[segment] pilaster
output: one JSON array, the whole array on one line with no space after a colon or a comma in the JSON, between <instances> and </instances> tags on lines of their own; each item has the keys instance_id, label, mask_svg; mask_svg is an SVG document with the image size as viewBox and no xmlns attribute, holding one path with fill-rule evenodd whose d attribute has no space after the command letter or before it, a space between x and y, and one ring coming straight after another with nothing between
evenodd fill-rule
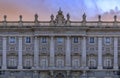
<instances>
[{"instance_id":1,"label":"pilaster","mask_svg":"<svg viewBox=\"0 0 120 78\"><path fill-rule=\"evenodd\" d=\"M22 67L22 37L19 37L18 50L18 69L22 69L23 65Z\"/></svg>"},{"instance_id":2,"label":"pilaster","mask_svg":"<svg viewBox=\"0 0 120 78\"><path fill-rule=\"evenodd\" d=\"M6 65L7 67L6 63L7 59L6 61L7 58L6 56L7 52L7 49L6 51L7 47L6 44L7 46L7 38L5 37L3 37L3 46L2 57L3 55L2 60L2 69L6 69Z\"/></svg>"},{"instance_id":3,"label":"pilaster","mask_svg":"<svg viewBox=\"0 0 120 78\"><path fill-rule=\"evenodd\" d=\"M118 69L118 38L116 37L114 37L114 69Z\"/></svg>"},{"instance_id":4,"label":"pilaster","mask_svg":"<svg viewBox=\"0 0 120 78\"><path fill-rule=\"evenodd\" d=\"M82 41L82 68L86 68L86 38L87 37L83 36Z\"/></svg>"},{"instance_id":5,"label":"pilaster","mask_svg":"<svg viewBox=\"0 0 120 78\"><path fill-rule=\"evenodd\" d=\"M66 67L70 67L71 65L71 45L70 40L70 36L67 36L66 45Z\"/></svg>"},{"instance_id":6,"label":"pilaster","mask_svg":"<svg viewBox=\"0 0 120 78\"><path fill-rule=\"evenodd\" d=\"M54 67L54 62L55 64L54 58L55 60L54 48L55 47L54 44L54 37L52 35L50 38L50 67Z\"/></svg>"},{"instance_id":7,"label":"pilaster","mask_svg":"<svg viewBox=\"0 0 120 78\"><path fill-rule=\"evenodd\" d=\"M102 37L99 37L98 40L98 69L102 70L100 69L104 68L102 66Z\"/></svg>"},{"instance_id":8,"label":"pilaster","mask_svg":"<svg viewBox=\"0 0 120 78\"><path fill-rule=\"evenodd\" d=\"M38 62L39 58L39 46L38 37L35 36L34 41L34 67L37 68L39 67L39 60Z\"/></svg>"}]
</instances>

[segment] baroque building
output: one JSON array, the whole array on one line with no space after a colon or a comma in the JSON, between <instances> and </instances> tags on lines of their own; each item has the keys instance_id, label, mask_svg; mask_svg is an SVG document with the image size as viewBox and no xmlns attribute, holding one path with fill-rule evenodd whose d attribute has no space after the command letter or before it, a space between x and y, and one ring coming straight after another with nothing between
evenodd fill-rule
<instances>
[{"instance_id":1,"label":"baroque building","mask_svg":"<svg viewBox=\"0 0 120 78\"><path fill-rule=\"evenodd\" d=\"M35 14L35 20L33 21L23 21L22 19L22 15L20 15L19 20L20 21L7 21L7 17L5 14L4 19L4 20L0 22L0 78L102 78L100 77L107 78L119 78L120 60L120 22L116 20L118 19L117 18L116 14L114 17L114 21L102 21L100 15L98 16L98 20L96 21L87 21L86 18L86 14L83 14L82 19L82 21L72 21L70 20L70 16L68 13L65 18L61 10L59 10L55 18L53 14L52 14L50 18L52 19L49 21L40 21L38 20L38 16L39 15Z\"/></svg>"}]
</instances>

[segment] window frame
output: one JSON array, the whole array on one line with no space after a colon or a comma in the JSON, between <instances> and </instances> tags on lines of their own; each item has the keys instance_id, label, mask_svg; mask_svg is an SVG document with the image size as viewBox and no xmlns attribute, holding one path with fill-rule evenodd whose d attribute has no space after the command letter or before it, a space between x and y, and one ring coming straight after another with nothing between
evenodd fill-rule
<instances>
[{"instance_id":1,"label":"window frame","mask_svg":"<svg viewBox=\"0 0 120 78\"><path fill-rule=\"evenodd\" d=\"M79 38L77 37L73 37L73 39L74 43L78 43L79 42Z\"/></svg>"},{"instance_id":2,"label":"window frame","mask_svg":"<svg viewBox=\"0 0 120 78\"><path fill-rule=\"evenodd\" d=\"M89 37L89 43L94 44L95 42L95 37ZM92 39L93 39L93 40L92 41Z\"/></svg>"},{"instance_id":3,"label":"window frame","mask_svg":"<svg viewBox=\"0 0 120 78\"><path fill-rule=\"evenodd\" d=\"M111 38L109 37L105 37L105 44L110 44L111 42ZM109 40L108 41L108 39L109 39Z\"/></svg>"},{"instance_id":4,"label":"window frame","mask_svg":"<svg viewBox=\"0 0 120 78\"><path fill-rule=\"evenodd\" d=\"M9 43L12 44L16 44L16 37L14 36L10 36L9 39ZM15 39L13 40L11 42L11 39Z\"/></svg>"},{"instance_id":5,"label":"window frame","mask_svg":"<svg viewBox=\"0 0 120 78\"><path fill-rule=\"evenodd\" d=\"M28 44L32 43L32 38L30 36L26 36L25 39L25 43ZM27 43L27 38L29 38L29 41Z\"/></svg>"},{"instance_id":6,"label":"window frame","mask_svg":"<svg viewBox=\"0 0 120 78\"><path fill-rule=\"evenodd\" d=\"M64 38L60 37L57 37L57 43L63 43L64 42Z\"/></svg>"},{"instance_id":7,"label":"window frame","mask_svg":"<svg viewBox=\"0 0 120 78\"><path fill-rule=\"evenodd\" d=\"M41 43L47 43L47 37L41 37Z\"/></svg>"}]
</instances>

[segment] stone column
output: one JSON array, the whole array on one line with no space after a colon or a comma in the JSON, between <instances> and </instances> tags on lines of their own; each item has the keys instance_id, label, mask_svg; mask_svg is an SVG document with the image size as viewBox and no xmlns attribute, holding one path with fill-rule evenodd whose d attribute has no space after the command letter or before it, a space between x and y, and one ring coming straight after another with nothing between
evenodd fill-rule
<instances>
[{"instance_id":1,"label":"stone column","mask_svg":"<svg viewBox=\"0 0 120 78\"><path fill-rule=\"evenodd\" d=\"M103 68L102 65L102 38L100 36L98 39L98 69L102 69Z\"/></svg>"},{"instance_id":2,"label":"stone column","mask_svg":"<svg viewBox=\"0 0 120 78\"><path fill-rule=\"evenodd\" d=\"M50 38L50 67L54 67L55 65L55 60L54 47L54 37L52 35Z\"/></svg>"},{"instance_id":3,"label":"stone column","mask_svg":"<svg viewBox=\"0 0 120 78\"><path fill-rule=\"evenodd\" d=\"M7 52L6 54L7 51L6 50L7 46L6 48L7 42L7 41L6 37L3 37L3 44L2 48L3 46L2 57L2 69L6 69L6 65L7 67L6 62L6 58L7 60L6 56Z\"/></svg>"},{"instance_id":4,"label":"stone column","mask_svg":"<svg viewBox=\"0 0 120 78\"><path fill-rule=\"evenodd\" d=\"M84 36L82 40L82 68L86 68L86 37Z\"/></svg>"},{"instance_id":5,"label":"stone column","mask_svg":"<svg viewBox=\"0 0 120 78\"><path fill-rule=\"evenodd\" d=\"M70 67L71 65L71 47L70 38L71 37L67 36L66 45L66 55L65 53L66 57L66 67Z\"/></svg>"},{"instance_id":6,"label":"stone column","mask_svg":"<svg viewBox=\"0 0 120 78\"><path fill-rule=\"evenodd\" d=\"M18 50L18 69L22 69L23 65L22 67L22 37L19 37Z\"/></svg>"},{"instance_id":7,"label":"stone column","mask_svg":"<svg viewBox=\"0 0 120 78\"><path fill-rule=\"evenodd\" d=\"M116 37L114 37L114 69L118 69L118 38Z\"/></svg>"},{"instance_id":8,"label":"stone column","mask_svg":"<svg viewBox=\"0 0 120 78\"><path fill-rule=\"evenodd\" d=\"M36 36L34 39L34 67L37 68L39 67L39 45L38 38Z\"/></svg>"}]
</instances>

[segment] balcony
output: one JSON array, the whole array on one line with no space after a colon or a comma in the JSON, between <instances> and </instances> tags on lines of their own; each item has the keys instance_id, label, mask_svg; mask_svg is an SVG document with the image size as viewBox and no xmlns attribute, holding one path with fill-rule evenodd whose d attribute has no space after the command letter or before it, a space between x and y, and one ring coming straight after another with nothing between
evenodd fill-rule
<instances>
[{"instance_id":1,"label":"balcony","mask_svg":"<svg viewBox=\"0 0 120 78\"><path fill-rule=\"evenodd\" d=\"M89 69L97 69L97 66L90 66Z\"/></svg>"},{"instance_id":2,"label":"balcony","mask_svg":"<svg viewBox=\"0 0 120 78\"><path fill-rule=\"evenodd\" d=\"M103 66L103 69L113 69L113 66Z\"/></svg>"},{"instance_id":3,"label":"balcony","mask_svg":"<svg viewBox=\"0 0 120 78\"><path fill-rule=\"evenodd\" d=\"M33 67L29 66L23 66L23 69L31 69Z\"/></svg>"},{"instance_id":4,"label":"balcony","mask_svg":"<svg viewBox=\"0 0 120 78\"><path fill-rule=\"evenodd\" d=\"M17 66L7 66L7 69L17 69Z\"/></svg>"}]
</instances>

